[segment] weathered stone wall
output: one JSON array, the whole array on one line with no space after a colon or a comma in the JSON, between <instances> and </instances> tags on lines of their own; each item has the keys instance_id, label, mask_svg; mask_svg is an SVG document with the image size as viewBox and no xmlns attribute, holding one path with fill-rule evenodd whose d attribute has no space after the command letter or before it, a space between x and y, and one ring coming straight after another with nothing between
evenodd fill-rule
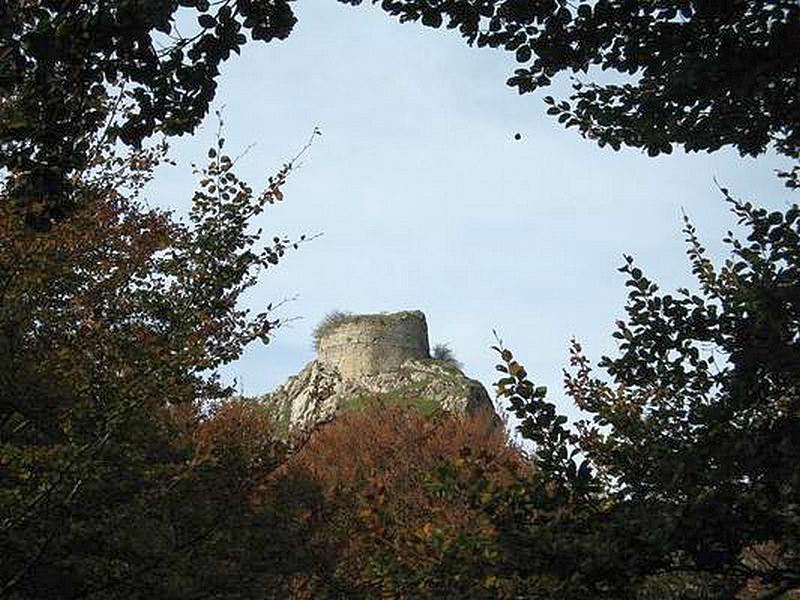
<instances>
[{"instance_id":1,"label":"weathered stone wall","mask_svg":"<svg viewBox=\"0 0 800 600\"><path fill-rule=\"evenodd\" d=\"M408 359L429 359L429 347L427 326L424 314L419 311L407 311L389 314L359 315L345 321L324 334L319 341L318 361L322 363L335 366L346 380L376 373L397 370Z\"/></svg>"}]
</instances>

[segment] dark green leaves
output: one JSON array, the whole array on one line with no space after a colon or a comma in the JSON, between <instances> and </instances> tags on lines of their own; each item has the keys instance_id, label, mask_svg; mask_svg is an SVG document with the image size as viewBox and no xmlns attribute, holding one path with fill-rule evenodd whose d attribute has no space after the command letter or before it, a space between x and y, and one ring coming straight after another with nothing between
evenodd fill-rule
<instances>
[{"instance_id":1,"label":"dark green leaves","mask_svg":"<svg viewBox=\"0 0 800 600\"><path fill-rule=\"evenodd\" d=\"M433 10L423 11L422 21L423 25L425 25L429 27L438 28L442 25L442 16L440 12Z\"/></svg>"},{"instance_id":2,"label":"dark green leaves","mask_svg":"<svg viewBox=\"0 0 800 600\"><path fill-rule=\"evenodd\" d=\"M724 191L741 223L749 230L746 244L728 236L732 256L719 269L712 264L690 221L686 219L687 254L700 291L660 295L658 289L628 257L620 270L628 276L627 319L617 323L618 355L601 359L600 366L607 374L607 379L595 379L579 346L574 344L571 361L575 371L566 377L567 390L581 409L591 414L591 421L579 423L582 451L616 483L617 497L633 520L648 523L655 517L681 525L670 534L673 553L683 553L694 567L716 574L740 572L729 581L732 586L743 586L747 577L786 577L767 567L757 569L739 559L746 550L769 539L790 548L796 543L799 518L793 498L800 490L788 474L800 457L785 444L786 431L800 432L797 413L785 412L786 402L797 404L800 327L800 304L796 295L779 292L800 287L800 232L794 218L798 207L769 212L734 200Z\"/></svg>"},{"instance_id":3,"label":"dark green leaves","mask_svg":"<svg viewBox=\"0 0 800 600\"><path fill-rule=\"evenodd\" d=\"M245 43L248 29L257 40L282 39L289 35L295 21L287 0L265 3L242 0L216 4L213 8L207 0L181 0L184 10L194 12L202 35L191 31L180 37L171 27L179 3L168 0L147 0L136 3L125 0L96 3L37 4L14 0L0 8L0 45L8 50L2 54L2 97L13 101L3 102L0 111L0 167L24 177L15 201L33 224L45 224L69 211L73 201L69 182L76 172L89 166L93 153L87 142L108 123L107 135L135 147L157 132L173 135L191 132L204 117L215 94L219 66ZM56 180L45 186L41 175L49 171Z\"/></svg>"},{"instance_id":4,"label":"dark green leaves","mask_svg":"<svg viewBox=\"0 0 800 600\"><path fill-rule=\"evenodd\" d=\"M498 397L517 418L517 429L529 446L545 496L533 482L528 489L530 501L515 515L522 523L534 522L523 537L537 555L542 552L542 533L552 527L563 544L551 550L559 563L568 564L578 551L583 560L570 571L570 577L602 583L603 597L684 597L693 589L713 597L734 596L758 582L776 594L797 586L793 575L800 567L793 549L800 543L799 482L796 466L800 460L800 257L800 206L772 212L736 200L722 190L748 235L742 242L729 233L730 258L719 268L712 264L688 217L684 220L688 259L699 289L663 294L628 255L621 269L629 291L625 318L616 322L616 353L601 359L602 378L595 375L579 343L572 342L570 366L564 380L567 394L587 417L569 428L566 419L502 344L495 347L503 361L496 368L505 375L496 384ZM767 563L753 562L750 555L763 552L771 557ZM604 541L602 567L598 566L597 539Z\"/></svg>"},{"instance_id":5,"label":"dark green leaves","mask_svg":"<svg viewBox=\"0 0 800 600\"><path fill-rule=\"evenodd\" d=\"M586 81L573 92L571 117L559 121L569 127L576 127L583 136L618 150L623 145L641 148L651 156L670 153L675 143L690 151L713 151L730 144L744 155L759 155L772 143L778 151L793 158L800 154L800 130L793 100L800 96L800 82L795 61L800 52L800 8L795 0L773 0L768 3L738 2L706 5L680 0L644 4L627 0L580 0L576 2L517 0L450 1L396 0L382 3L384 10L404 21L422 20L425 25L437 26L447 18L468 43L513 51L516 61L530 65L527 70L517 70L507 84L526 94L548 85L557 74L586 74ZM592 84L593 68L614 71L623 81L619 84ZM351 4L360 4L359 0L339 0Z\"/></svg>"},{"instance_id":6,"label":"dark green leaves","mask_svg":"<svg viewBox=\"0 0 800 600\"><path fill-rule=\"evenodd\" d=\"M207 14L201 14L198 18L198 22L201 27L208 29L213 28L216 24L216 20L213 15Z\"/></svg>"}]
</instances>

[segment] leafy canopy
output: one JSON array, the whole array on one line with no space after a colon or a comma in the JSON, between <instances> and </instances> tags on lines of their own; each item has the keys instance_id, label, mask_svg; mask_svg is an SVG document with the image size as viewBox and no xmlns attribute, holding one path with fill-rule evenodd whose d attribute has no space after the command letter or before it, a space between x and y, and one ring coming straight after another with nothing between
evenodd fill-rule
<instances>
[{"instance_id":1,"label":"leafy canopy","mask_svg":"<svg viewBox=\"0 0 800 600\"><path fill-rule=\"evenodd\" d=\"M435 0L383 0L383 9L405 21L419 21L426 26L457 29L468 43L511 51L521 65L507 83L523 94L548 86L559 73L572 73L573 95L561 102L547 96L548 113L601 145L626 145L645 149L652 156L670 152L674 143L690 151L713 151L730 144L744 155L761 155L771 143L780 152L795 159L800 155L800 67L796 58L800 53L800 6L793 0L720 0L659 0L651 3L626 0ZM597 70L611 71L613 76L601 76Z\"/></svg>"},{"instance_id":2,"label":"leafy canopy","mask_svg":"<svg viewBox=\"0 0 800 600\"><path fill-rule=\"evenodd\" d=\"M602 145L640 147L654 156L679 144L691 151L712 151L729 144L748 156L760 154L770 146L795 159L800 151L800 65L800 8L794 0L702 0L662 0L645 3L622 0L382 0L382 9L404 21L421 21L425 26L456 28L469 43L512 51L521 65L507 82L524 94L548 86L559 73L572 73L574 91L568 99L545 98L549 114ZM99 134L136 146L157 131L170 136L192 132L205 116L214 97L221 65L251 40L285 40L296 22L289 0L179 0L44 1L11 0L0 7L0 166L24 176L12 195L25 211L55 219L71 207L71 175L92 160L92 139ZM123 119L114 119L113 97L129 107ZM182 32L175 24L178 11L191 28ZM797 170L786 173L789 184L797 184ZM611 71L614 77L600 76L596 70ZM363 0L338 0L358 6Z\"/></svg>"},{"instance_id":3,"label":"leafy canopy","mask_svg":"<svg viewBox=\"0 0 800 600\"><path fill-rule=\"evenodd\" d=\"M91 163L94 143L98 136L136 146L156 132L172 136L192 132L205 116L214 97L221 64L251 39L268 41L287 38L295 21L287 1L265 2L242 0L210 3L206 0L112 0L105 2L79 2L11 0L0 5L0 118L0 167L24 176L13 191L26 211L58 217L72 205L72 176ZM175 18L179 10L194 27L184 33L178 29ZM120 102L128 108L120 120L117 109Z\"/></svg>"},{"instance_id":4,"label":"leafy canopy","mask_svg":"<svg viewBox=\"0 0 800 600\"><path fill-rule=\"evenodd\" d=\"M122 156L106 140L94 167L83 172L75 185L80 207L43 233L30 228L6 200L14 178L9 176L0 189L0 473L0 548L0 596L11 598L188 598L227 588L241 580L239 590L247 589L248 564L269 558L268 538L257 536L249 497L257 478L273 468L284 452L272 436L266 412L239 406L215 412L212 424L207 415L210 402L230 397L231 391L217 378L218 367L237 358L247 344L257 339L267 342L278 322L269 306L255 316L240 306L239 297L256 283L259 272L273 267L296 242L280 236L264 242L251 222L267 205L279 202L293 163L288 162L259 194L236 176L221 138L209 152L208 165L195 171L200 181L187 219L146 207L136 196L163 156L163 146Z\"/></svg>"},{"instance_id":5,"label":"leafy canopy","mask_svg":"<svg viewBox=\"0 0 800 600\"><path fill-rule=\"evenodd\" d=\"M622 269L630 289L626 318L617 323L618 355L600 360L606 377L596 377L578 342L572 343L572 370L564 375L567 391L577 406L590 416L572 429L546 396L546 389L534 385L509 350L498 347L503 363L497 367L507 375L498 382L498 391L520 420L519 432L533 444L533 455L547 493L522 514L536 514L545 498L556 504L556 515L529 529L523 538L533 556L548 556L559 565L582 558L569 582L588 597L622 597L678 576L687 594L687 576L701 576L707 586L721 586L714 595L734 594L756 587L772 598L799 587L800 481L796 467L800 454L800 207L793 205L785 211L768 211L734 199L722 190L748 234L745 242L727 234L731 255L720 268L712 264L688 219L685 227L689 259L699 290L665 294L628 257ZM563 538L555 548L544 545L539 527L555 526Z\"/></svg>"}]
</instances>

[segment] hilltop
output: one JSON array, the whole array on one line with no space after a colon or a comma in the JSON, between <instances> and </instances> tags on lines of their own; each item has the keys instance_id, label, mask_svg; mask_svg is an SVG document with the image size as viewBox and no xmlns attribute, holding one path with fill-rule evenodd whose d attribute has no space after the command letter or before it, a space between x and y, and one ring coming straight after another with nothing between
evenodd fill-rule
<instances>
[{"instance_id":1,"label":"hilltop","mask_svg":"<svg viewBox=\"0 0 800 600\"><path fill-rule=\"evenodd\" d=\"M320 423L330 420L341 411L356 410L373 401L387 405L412 404L427 414L439 411L462 414L495 410L487 392L479 381L469 378L452 360L439 360L431 356L426 317L421 311L402 311L393 313L349 315L343 314L319 327L316 343L318 355L296 375L289 378L285 384L259 399L270 407L280 428L286 431L308 430Z\"/></svg>"}]
</instances>

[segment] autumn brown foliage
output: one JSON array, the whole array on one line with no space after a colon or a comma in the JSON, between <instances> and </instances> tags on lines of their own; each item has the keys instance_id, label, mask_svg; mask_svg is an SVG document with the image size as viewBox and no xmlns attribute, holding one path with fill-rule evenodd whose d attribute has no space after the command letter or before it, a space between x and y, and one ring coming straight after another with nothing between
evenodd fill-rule
<instances>
[{"instance_id":1,"label":"autumn brown foliage","mask_svg":"<svg viewBox=\"0 0 800 600\"><path fill-rule=\"evenodd\" d=\"M0 548L0 596L12 598L110 598L191 597L217 589L221 595L238 579L238 590L248 589L241 572L254 562L238 555L260 557L262 541L250 537L250 493L253 483L280 458L280 445L271 443L267 423L247 407L227 404L209 419L208 402L230 397L231 390L222 385L215 371L255 339L267 340L276 323L268 308L256 316L238 305L239 296L257 282L256 272L277 263L291 242L278 236L265 245L250 224L267 203L279 202L291 163L285 165L258 196L232 172L232 160L222 153L223 140L219 137L206 167L195 170L201 181L186 222L165 211L147 208L137 195L165 154L165 145L121 155L106 141L98 140L94 163L73 180L79 208L36 229L9 198L16 185L15 173L0 180L0 482Z\"/></svg>"},{"instance_id":2,"label":"autumn brown foliage","mask_svg":"<svg viewBox=\"0 0 800 600\"><path fill-rule=\"evenodd\" d=\"M482 484L502 489L531 471L521 451L509 443L504 430L490 414L461 418L450 415L426 416L412 407L376 405L346 414L316 431L299 451L263 486L264 497L279 497L304 506L299 516L307 523L307 544L316 557L316 571L304 575L318 594L338 592L352 595L407 594L428 595L452 587L448 593L458 590L458 582L446 580L462 569L474 569L468 585L482 586L485 580L479 574L492 563L479 556L456 555L467 548L463 540L479 539L491 546L497 533L481 509L473 504L471 495L458 491L458 485L467 485L476 474L469 458L480 457ZM459 569L452 570L453 560L464 561ZM387 574L386 567L397 572Z\"/></svg>"}]
</instances>

